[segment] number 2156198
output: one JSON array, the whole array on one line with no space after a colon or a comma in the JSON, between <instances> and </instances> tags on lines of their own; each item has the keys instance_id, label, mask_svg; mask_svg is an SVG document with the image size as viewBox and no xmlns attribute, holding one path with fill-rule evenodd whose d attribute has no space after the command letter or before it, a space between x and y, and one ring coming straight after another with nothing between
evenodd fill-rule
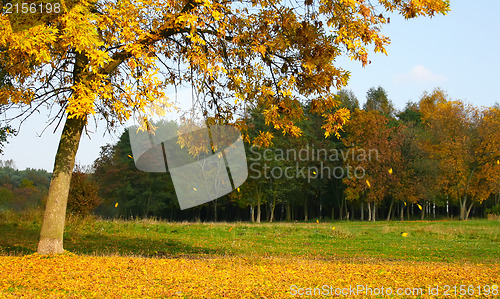
<instances>
[{"instance_id":1,"label":"number 2156198","mask_svg":"<svg viewBox=\"0 0 500 299\"><path fill-rule=\"evenodd\" d=\"M61 3L25 3L21 2L19 3L7 3L4 8L3 11L4 14L25 14L46 13L48 14L53 13L57 14L61 12Z\"/></svg>"}]
</instances>

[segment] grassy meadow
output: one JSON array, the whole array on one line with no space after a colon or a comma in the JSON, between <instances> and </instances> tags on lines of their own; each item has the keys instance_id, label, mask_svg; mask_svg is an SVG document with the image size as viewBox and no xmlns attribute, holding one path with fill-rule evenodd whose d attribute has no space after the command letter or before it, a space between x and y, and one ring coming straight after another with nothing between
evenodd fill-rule
<instances>
[{"instance_id":1,"label":"grassy meadow","mask_svg":"<svg viewBox=\"0 0 500 299\"><path fill-rule=\"evenodd\" d=\"M69 218L65 234L65 248L68 252L59 256L45 257L35 254L40 226L40 216L2 213L0 220L0 269L4 268L0 277L0 293L2 297L39 296L100 298L104 297L125 298L150 297L209 298L279 298L306 295L313 297L327 297L342 295L341 290L352 289L347 297L458 297L468 287L467 297L494 297L500 283L500 222L495 220L386 222L341 222L279 223L171 223L152 220L100 220L92 218ZM378 288L379 292L351 292L359 286ZM380 293L380 287L391 288L392 293ZM429 287L437 287L439 292L432 295ZM403 294L394 293L400 288Z\"/></svg>"}]
</instances>

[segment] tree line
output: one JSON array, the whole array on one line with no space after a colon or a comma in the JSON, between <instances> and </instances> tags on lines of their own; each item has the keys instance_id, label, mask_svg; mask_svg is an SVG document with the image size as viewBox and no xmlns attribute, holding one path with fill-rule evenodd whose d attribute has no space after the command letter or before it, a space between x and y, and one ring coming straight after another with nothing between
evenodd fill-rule
<instances>
[{"instance_id":1,"label":"tree line","mask_svg":"<svg viewBox=\"0 0 500 299\"><path fill-rule=\"evenodd\" d=\"M105 217L156 217L169 220L232 221L240 220L245 221L307 220L315 218L372 220L397 218L401 220L449 217L467 220L470 216L483 217L492 207L499 205L500 187L500 106L478 108L464 102L450 99L440 88L424 94L418 102L409 102L403 111L397 111L382 87L369 89L365 105L360 109L358 100L351 91L341 90L338 94L341 108L350 109L351 117L340 137L325 137L323 118L307 112L314 108L310 103L302 107L306 112L299 125L303 130L299 137L284 136L277 130L271 130L272 142L262 147L246 145L249 176L246 182L232 193L211 202L183 211L179 209L170 173L148 173L137 170L131 155L129 135L126 130L116 144L102 147L100 156L94 163L91 178L98 186L102 202L94 212ZM262 111L256 108L248 116L248 138L254 144L260 133L268 128ZM170 122L165 125L176 131L179 124Z\"/></svg>"},{"instance_id":2,"label":"tree line","mask_svg":"<svg viewBox=\"0 0 500 299\"><path fill-rule=\"evenodd\" d=\"M96 214L106 218L154 217L175 221L288 221L321 218L351 220L430 219L448 217L467 219L471 216L482 217L489 213L500 213L500 106L478 108L462 101L452 100L440 89L424 94L418 102L409 102L402 111L397 111L382 87L369 89L362 109L353 91L346 90L338 91L339 108L347 108L352 116L338 138L334 136L326 138L322 118L314 113L306 113L299 124L303 130L299 137L284 136L277 130L271 130L272 142L260 147L246 144L248 180L235 191L214 201L186 210L180 211L170 173L149 173L138 170L134 164L128 131L124 131L116 144L102 146L99 158L87 169L77 166L73 172L68 203L68 212L78 214ZM51 175L45 171L29 169L17 171L13 161L5 161L0 164L0 208L19 210L43 204L48 190ZM255 108L248 116L248 139L254 145L261 132L268 129L262 110ZM180 126L175 122L163 122L162 126L175 132ZM302 107L306 111L313 109L310 102Z\"/></svg>"}]
</instances>

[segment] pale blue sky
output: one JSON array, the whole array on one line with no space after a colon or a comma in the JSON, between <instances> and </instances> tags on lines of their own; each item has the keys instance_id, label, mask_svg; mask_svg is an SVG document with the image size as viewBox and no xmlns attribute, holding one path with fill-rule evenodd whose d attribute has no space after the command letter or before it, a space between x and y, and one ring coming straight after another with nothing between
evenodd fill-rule
<instances>
[{"instance_id":1,"label":"pale blue sky","mask_svg":"<svg viewBox=\"0 0 500 299\"><path fill-rule=\"evenodd\" d=\"M370 56L371 64L363 69L359 63L343 58L339 60L339 64L353 72L348 88L352 89L362 104L365 100L366 91L371 87L380 85L385 89L397 108L402 109L408 100L417 101L424 91L430 91L436 87L442 87L452 98L465 100L477 106L490 106L500 101L498 90L500 59L500 43L499 39L500 19L497 15L500 10L500 1L479 1L451 0L451 12L446 16L438 16L434 18L420 18L412 20L405 20L399 16L391 16L391 23L384 28L383 32L391 38L392 44L387 48L388 56L378 54ZM13 159L20 170L28 167L45 169L51 172L60 134L60 129L54 134L49 128L41 137L37 137L45 126L46 114L35 114L23 126L19 135L10 139L0 160ZM116 142L117 137L107 135L103 137L104 129L102 125L89 137L83 137L77 157L77 163L88 166L97 158L102 145ZM191 101L189 90L178 94L178 100ZM89 126L92 131L96 126Z\"/></svg>"}]
</instances>

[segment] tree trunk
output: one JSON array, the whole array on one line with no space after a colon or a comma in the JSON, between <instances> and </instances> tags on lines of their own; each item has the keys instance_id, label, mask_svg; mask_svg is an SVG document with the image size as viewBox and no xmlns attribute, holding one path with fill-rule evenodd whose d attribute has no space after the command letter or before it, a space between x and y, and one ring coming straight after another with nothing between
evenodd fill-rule
<instances>
[{"instance_id":1,"label":"tree trunk","mask_svg":"<svg viewBox=\"0 0 500 299\"><path fill-rule=\"evenodd\" d=\"M272 206L270 210L271 210L270 213L270 217L269 222L273 222L274 217L274 213L276 204L276 199L274 196Z\"/></svg>"},{"instance_id":2,"label":"tree trunk","mask_svg":"<svg viewBox=\"0 0 500 299\"><path fill-rule=\"evenodd\" d=\"M63 252L63 236L67 203L72 173L75 163L75 159L83 129L86 123L85 119L70 118L66 120L60 140L55 159L54 168L48 194L37 251L40 254L57 254Z\"/></svg>"},{"instance_id":3,"label":"tree trunk","mask_svg":"<svg viewBox=\"0 0 500 299\"><path fill-rule=\"evenodd\" d=\"M402 201L400 208L400 220L403 221L404 221L404 204Z\"/></svg>"},{"instance_id":4,"label":"tree trunk","mask_svg":"<svg viewBox=\"0 0 500 299\"><path fill-rule=\"evenodd\" d=\"M342 221L343 219L344 202L344 198L342 197L339 204L339 220Z\"/></svg>"},{"instance_id":5,"label":"tree trunk","mask_svg":"<svg viewBox=\"0 0 500 299\"><path fill-rule=\"evenodd\" d=\"M255 218L254 207L252 206L250 206L250 212L251 222L253 223L255 222Z\"/></svg>"},{"instance_id":6,"label":"tree trunk","mask_svg":"<svg viewBox=\"0 0 500 299\"><path fill-rule=\"evenodd\" d=\"M376 221L376 205L374 201L372 208L373 206L372 217L372 221Z\"/></svg>"},{"instance_id":7,"label":"tree trunk","mask_svg":"<svg viewBox=\"0 0 500 299\"><path fill-rule=\"evenodd\" d=\"M367 202L368 212L368 217L367 221L371 221L372 216L372 212L370 202Z\"/></svg>"},{"instance_id":8,"label":"tree trunk","mask_svg":"<svg viewBox=\"0 0 500 299\"><path fill-rule=\"evenodd\" d=\"M291 204L289 200L287 201L286 216L286 221L291 221L292 217Z\"/></svg>"},{"instance_id":9,"label":"tree trunk","mask_svg":"<svg viewBox=\"0 0 500 299\"><path fill-rule=\"evenodd\" d=\"M466 203L467 199L465 196L464 199L460 201L460 218L458 219L462 220L466 220Z\"/></svg>"},{"instance_id":10,"label":"tree trunk","mask_svg":"<svg viewBox=\"0 0 500 299\"><path fill-rule=\"evenodd\" d=\"M257 208L257 217L256 222L259 223L261 222L261 199L260 195L258 195Z\"/></svg>"},{"instance_id":11,"label":"tree trunk","mask_svg":"<svg viewBox=\"0 0 500 299\"><path fill-rule=\"evenodd\" d=\"M363 203L361 203L360 208L360 215L361 213L360 218L361 219L359 220L364 221L364 210Z\"/></svg>"},{"instance_id":12,"label":"tree trunk","mask_svg":"<svg viewBox=\"0 0 500 299\"><path fill-rule=\"evenodd\" d=\"M386 221L390 221L393 208L394 203L394 199L392 199L391 202L388 214L386 220Z\"/></svg>"},{"instance_id":13,"label":"tree trunk","mask_svg":"<svg viewBox=\"0 0 500 299\"><path fill-rule=\"evenodd\" d=\"M217 199L215 199L214 202L214 222L217 222Z\"/></svg>"},{"instance_id":14,"label":"tree trunk","mask_svg":"<svg viewBox=\"0 0 500 299\"><path fill-rule=\"evenodd\" d=\"M427 208L426 204L428 203L424 202L423 204L424 206L422 207L421 214L421 220L424 220L425 216L426 208Z\"/></svg>"},{"instance_id":15,"label":"tree trunk","mask_svg":"<svg viewBox=\"0 0 500 299\"><path fill-rule=\"evenodd\" d=\"M473 203L472 201L468 209L467 210L465 217L465 220L468 220L471 209L473 205Z\"/></svg>"},{"instance_id":16,"label":"tree trunk","mask_svg":"<svg viewBox=\"0 0 500 299\"><path fill-rule=\"evenodd\" d=\"M305 199L304 206L304 221L308 221L308 210L307 199Z\"/></svg>"}]
</instances>

